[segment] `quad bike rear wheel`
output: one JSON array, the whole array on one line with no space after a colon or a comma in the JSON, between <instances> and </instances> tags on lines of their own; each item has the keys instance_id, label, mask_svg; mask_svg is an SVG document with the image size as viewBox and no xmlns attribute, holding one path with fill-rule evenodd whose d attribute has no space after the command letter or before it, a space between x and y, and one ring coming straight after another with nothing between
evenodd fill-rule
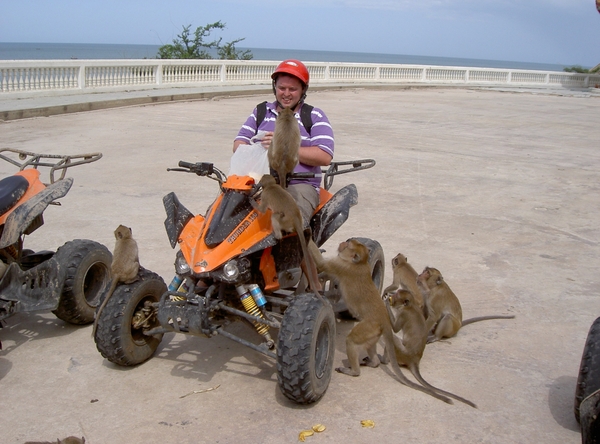
<instances>
[{"instance_id":1,"label":"quad bike rear wheel","mask_svg":"<svg viewBox=\"0 0 600 444\"><path fill-rule=\"evenodd\" d=\"M81 325L93 322L95 310L102 294L110 284L112 254L105 246L95 241L78 239L66 243L55 252L60 267L64 267L66 271L64 283L57 308L53 312L58 318L67 322Z\"/></svg>"},{"instance_id":2,"label":"quad bike rear wheel","mask_svg":"<svg viewBox=\"0 0 600 444\"><path fill-rule=\"evenodd\" d=\"M296 295L285 311L278 338L277 359L278 383L281 391L287 398L300 404L308 404L318 401L325 393L331 380L335 347L335 319L332 307L329 303L321 301L317 296L311 293L304 293Z\"/></svg>"},{"instance_id":3,"label":"quad bike rear wheel","mask_svg":"<svg viewBox=\"0 0 600 444\"><path fill-rule=\"evenodd\" d=\"M152 357L162 339L162 334L151 336L144 335L143 331L159 325L154 310L150 305L159 301L162 295L166 292L167 288L162 278L157 274L139 267L138 280L130 284L121 284L117 286L113 294L100 314L94 339L98 350L103 357L116 364L124 366L133 366L141 363Z\"/></svg>"},{"instance_id":4,"label":"quad bike rear wheel","mask_svg":"<svg viewBox=\"0 0 600 444\"><path fill-rule=\"evenodd\" d=\"M385 261L383 249L378 241L368 238L357 237L356 240L366 246L369 251L369 258L368 262L371 269L371 276L381 295L383 289L385 269Z\"/></svg>"},{"instance_id":5,"label":"quad bike rear wheel","mask_svg":"<svg viewBox=\"0 0 600 444\"><path fill-rule=\"evenodd\" d=\"M582 355L575 394L574 411L576 420L580 423L582 436L582 443L587 444L600 443L600 327L600 316L592 324L589 330Z\"/></svg>"}]
</instances>

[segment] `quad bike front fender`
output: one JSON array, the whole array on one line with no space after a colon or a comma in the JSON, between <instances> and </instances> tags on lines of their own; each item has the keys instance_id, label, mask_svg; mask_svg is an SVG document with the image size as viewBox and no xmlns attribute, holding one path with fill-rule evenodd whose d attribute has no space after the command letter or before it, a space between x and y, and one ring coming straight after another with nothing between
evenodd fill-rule
<instances>
[{"instance_id":1,"label":"quad bike front fender","mask_svg":"<svg viewBox=\"0 0 600 444\"><path fill-rule=\"evenodd\" d=\"M50 185L16 208L7 218L0 240L0 249L3 249L17 242L21 235L33 221L36 217L43 213L49 204L55 200L65 196L71 188L73 182L73 178L66 178Z\"/></svg>"},{"instance_id":2,"label":"quad bike front fender","mask_svg":"<svg viewBox=\"0 0 600 444\"><path fill-rule=\"evenodd\" d=\"M175 248L178 242L179 237L185 226L194 216L179 200L174 192L172 192L163 197L163 203L167 216L164 222L165 228L172 248Z\"/></svg>"},{"instance_id":3,"label":"quad bike front fender","mask_svg":"<svg viewBox=\"0 0 600 444\"><path fill-rule=\"evenodd\" d=\"M341 189L328 201L324 205L311 219L311 226L313 233L313 239L317 246L323 245L331 236L339 228L343 225L348 218L350 207L358 204L358 194L355 184L350 184Z\"/></svg>"}]
</instances>

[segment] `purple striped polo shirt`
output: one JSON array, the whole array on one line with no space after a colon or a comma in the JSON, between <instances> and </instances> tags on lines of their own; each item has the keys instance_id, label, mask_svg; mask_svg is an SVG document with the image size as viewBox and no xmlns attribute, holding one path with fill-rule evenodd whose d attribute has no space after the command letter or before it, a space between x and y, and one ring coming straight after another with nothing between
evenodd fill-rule
<instances>
[{"instance_id":1,"label":"purple striped polo shirt","mask_svg":"<svg viewBox=\"0 0 600 444\"><path fill-rule=\"evenodd\" d=\"M312 111L311 118L313 123L310 136L302 124L299 112L294 113L298 122L302 140L300 146L317 146L324 151L333 157L334 151L334 141L333 130L327 117L321 109L315 107ZM255 136L256 132L260 130L272 132L275 128L275 122L277 117L276 106L276 102L271 103L267 103L266 115L263 121L257 130L256 123L257 108L256 107L241 128L234 140L241 140L249 144L251 143L251 138ZM321 168L317 166L311 166L300 163L295 168L294 172L315 172L315 178L303 180L292 180L290 184L299 183L309 183L317 188L320 186L322 177Z\"/></svg>"}]
</instances>

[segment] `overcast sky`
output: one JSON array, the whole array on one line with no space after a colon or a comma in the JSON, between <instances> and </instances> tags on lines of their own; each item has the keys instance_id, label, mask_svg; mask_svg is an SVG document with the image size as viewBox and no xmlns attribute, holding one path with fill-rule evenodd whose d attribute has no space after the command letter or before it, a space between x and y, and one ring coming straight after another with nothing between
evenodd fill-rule
<instances>
[{"instance_id":1,"label":"overcast sky","mask_svg":"<svg viewBox=\"0 0 600 444\"><path fill-rule=\"evenodd\" d=\"M183 25L192 24L192 29L220 20L226 24L226 29L213 35L228 41L245 38L237 47L366 52L548 63L592 67L600 62L600 15L593 0L274 0L20 0L0 2L0 42L158 44L170 43L181 31Z\"/></svg>"}]
</instances>

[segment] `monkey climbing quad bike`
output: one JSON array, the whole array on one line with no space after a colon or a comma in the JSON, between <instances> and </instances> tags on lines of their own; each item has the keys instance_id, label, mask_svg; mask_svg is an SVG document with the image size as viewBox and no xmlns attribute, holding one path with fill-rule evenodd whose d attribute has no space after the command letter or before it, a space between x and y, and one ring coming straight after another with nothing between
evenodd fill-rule
<instances>
[{"instance_id":1,"label":"monkey climbing quad bike","mask_svg":"<svg viewBox=\"0 0 600 444\"><path fill-rule=\"evenodd\" d=\"M276 360L279 387L285 396L298 403L305 404L317 401L324 395L331 377L334 353L335 320L334 313L346 311L337 283L323 274L319 276L323 289L324 300L307 289L306 278L301 271L302 251L297 233L292 233L277 241L272 232L270 210L263 214L256 209L256 198L260 190L252 177L232 175L227 177L211 163L190 163L181 161L175 171L189 172L218 181L221 191L204 215L195 215L182 205L173 192L162 198L167 215L165 226L172 247L180 246L175 261L175 276L169 286L156 274L141 268L138 281L118 286L99 317L95 339L98 350L108 361L125 366L136 365L149 359L158 347L164 333L173 332L210 337L219 334L255 350ZM328 191L335 175L372 167L376 162L368 160L334 163L324 173L324 188L320 188L320 202L310 222L313 239L319 247L347 220L350 207L357 203L357 189L352 183L333 195ZM377 241L358 237L369 249L373 280L381 291L384 275L384 252ZM236 335L225 327L239 318L250 323L258 334Z\"/></svg>"},{"instance_id":2,"label":"monkey climbing quad bike","mask_svg":"<svg viewBox=\"0 0 600 444\"><path fill-rule=\"evenodd\" d=\"M55 252L46 250L35 252L23 247L24 237L34 232L44 224L43 214L48 205L61 205L56 200L65 197L72 185L74 179L64 177L68 168L96 161L102 157L101 152L74 156L41 154L6 148L0 150L0 158L17 167L19 171L13 175L0 180L0 326L2 321L15 313L43 310L52 310L57 317L72 324L87 324L93 322L95 308L100 296L110 282L110 266L113 254L103 245L90 240L75 240L67 242ZM40 178L40 168L49 168L50 184L44 184Z\"/></svg>"}]
</instances>

